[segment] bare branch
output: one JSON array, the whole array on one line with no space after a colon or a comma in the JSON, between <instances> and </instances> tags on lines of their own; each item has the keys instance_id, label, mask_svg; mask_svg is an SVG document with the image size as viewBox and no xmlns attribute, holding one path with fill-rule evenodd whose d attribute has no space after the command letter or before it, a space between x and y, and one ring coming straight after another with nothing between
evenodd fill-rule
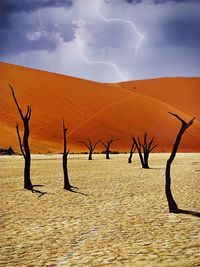
<instances>
[{"instance_id":1,"label":"bare branch","mask_svg":"<svg viewBox=\"0 0 200 267\"><path fill-rule=\"evenodd\" d=\"M193 117L188 123L181 118L181 117L174 113L170 112L167 113L172 114L170 115L174 116L179 120L181 121L183 125L187 126L187 129L191 124L192 126L193 121L197 118Z\"/></svg>"},{"instance_id":2,"label":"bare branch","mask_svg":"<svg viewBox=\"0 0 200 267\"><path fill-rule=\"evenodd\" d=\"M138 138L138 146L141 151L141 147L142 145L140 141L140 138L138 136L137 140ZM137 143L137 142L136 141L136 143Z\"/></svg>"},{"instance_id":3,"label":"bare branch","mask_svg":"<svg viewBox=\"0 0 200 267\"><path fill-rule=\"evenodd\" d=\"M101 141L99 140L94 144L93 149L93 151L96 147L96 145Z\"/></svg>"},{"instance_id":4,"label":"bare branch","mask_svg":"<svg viewBox=\"0 0 200 267\"><path fill-rule=\"evenodd\" d=\"M111 145L113 142L118 141L121 139L116 138L113 136L110 141L107 142Z\"/></svg>"},{"instance_id":5,"label":"bare branch","mask_svg":"<svg viewBox=\"0 0 200 267\"><path fill-rule=\"evenodd\" d=\"M158 144L154 145L149 151L150 152L154 150L154 148L158 146Z\"/></svg>"},{"instance_id":6,"label":"bare branch","mask_svg":"<svg viewBox=\"0 0 200 267\"><path fill-rule=\"evenodd\" d=\"M88 144L84 141L80 141L78 142L84 144L90 151L90 148Z\"/></svg>"},{"instance_id":7,"label":"bare branch","mask_svg":"<svg viewBox=\"0 0 200 267\"><path fill-rule=\"evenodd\" d=\"M148 148L148 150L151 150L151 147L154 141L154 136L149 143Z\"/></svg>"},{"instance_id":8,"label":"bare branch","mask_svg":"<svg viewBox=\"0 0 200 267\"><path fill-rule=\"evenodd\" d=\"M16 128L16 129L18 137L20 148L21 151L24 158L25 158L25 154L22 143L21 137L19 131L19 127L17 123Z\"/></svg>"},{"instance_id":9,"label":"bare branch","mask_svg":"<svg viewBox=\"0 0 200 267\"><path fill-rule=\"evenodd\" d=\"M27 112L25 118L28 120L30 120L31 114L31 106L28 105L27 110Z\"/></svg>"},{"instance_id":10,"label":"bare branch","mask_svg":"<svg viewBox=\"0 0 200 267\"><path fill-rule=\"evenodd\" d=\"M187 125L187 128L192 125L194 121L196 118L197 117L193 117L189 122Z\"/></svg>"},{"instance_id":11,"label":"bare branch","mask_svg":"<svg viewBox=\"0 0 200 267\"><path fill-rule=\"evenodd\" d=\"M18 110L20 115L22 119L23 120L24 120L24 116L20 107L19 106L17 99L16 99L13 87L9 84L10 90L11 88L12 95Z\"/></svg>"},{"instance_id":12,"label":"bare branch","mask_svg":"<svg viewBox=\"0 0 200 267\"><path fill-rule=\"evenodd\" d=\"M88 146L90 147L90 150L93 150L92 143L89 137L88 139L88 144L89 142Z\"/></svg>"},{"instance_id":13,"label":"bare branch","mask_svg":"<svg viewBox=\"0 0 200 267\"><path fill-rule=\"evenodd\" d=\"M105 143L101 140L99 140L103 145L106 149L107 147L106 143Z\"/></svg>"}]
</instances>

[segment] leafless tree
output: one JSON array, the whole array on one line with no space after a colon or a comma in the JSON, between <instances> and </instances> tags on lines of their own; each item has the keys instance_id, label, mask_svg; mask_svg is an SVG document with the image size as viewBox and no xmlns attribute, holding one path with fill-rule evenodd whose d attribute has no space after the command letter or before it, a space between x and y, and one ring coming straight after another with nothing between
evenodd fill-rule
<instances>
[{"instance_id":1,"label":"leafless tree","mask_svg":"<svg viewBox=\"0 0 200 267\"><path fill-rule=\"evenodd\" d=\"M165 174L166 180L165 188L166 196L168 202L169 212L172 213L182 213L189 214L200 217L200 213L198 212L185 210L179 209L173 197L171 190L171 174L170 176L171 165L176 155L181 139L186 129L190 127L193 123L195 119L196 118L191 119L188 123L186 122L181 118L177 115L173 113L169 112L169 114L170 114L178 119L181 123L182 124L180 129L178 133L174 144L172 150L171 154L166 164L166 170Z\"/></svg>"},{"instance_id":2,"label":"leafless tree","mask_svg":"<svg viewBox=\"0 0 200 267\"><path fill-rule=\"evenodd\" d=\"M89 155L88 160L92 160L92 155L96 147L96 145L101 141L99 140L97 141L93 144L90 138L89 137L87 141L78 141L83 144L87 147L89 151Z\"/></svg>"},{"instance_id":3,"label":"leafless tree","mask_svg":"<svg viewBox=\"0 0 200 267\"><path fill-rule=\"evenodd\" d=\"M148 143L147 138L147 133L144 133L143 143L141 143L140 139L138 136L137 141L135 137L134 138L135 144L137 148L139 155L142 167L143 168L148 169L149 167L148 161L149 157L149 155L157 145L156 143L154 146L154 136Z\"/></svg>"},{"instance_id":4,"label":"leafless tree","mask_svg":"<svg viewBox=\"0 0 200 267\"><path fill-rule=\"evenodd\" d=\"M24 129L23 138L23 142L20 135L18 123L16 126L17 133L19 142L20 149L25 161L24 172L24 188L33 191L33 187L30 176L31 157L29 145L29 136L30 132L29 125L29 121L31 117L31 106L28 105L27 107L27 111L25 115L23 115L23 113L21 109L15 96L14 90L12 86L9 83L9 86L11 90L14 101L18 110L20 116L23 122Z\"/></svg>"},{"instance_id":5,"label":"leafless tree","mask_svg":"<svg viewBox=\"0 0 200 267\"><path fill-rule=\"evenodd\" d=\"M64 145L63 154L63 166L64 182L64 189L67 190L71 191L71 187L72 187L69 181L68 170L68 159L67 159L69 152L69 150L67 150L67 128L65 128L65 124L63 119L63 147Z\"/></svg>"},{"instance_id":6,"label":"leafless tree","mask_svg":"<svg viewBox=\"0 0 200 267\"><path fill-rule=\"evenodd\" d=\"M128 163L132 163L132 158L134 151L135 153L136 148L135 139L134 141L134 136L132 136L132 143L129 156L128 161Z\"/></svg>"},{"instance_id":7,"label":"leafless tree","mask_svg":"<svg viewBox=\"0 0 200 267\"><path fill-rule=\"evenodd\" d=\"M120 139L118 139L113 136L110 140L108 140L105 142L101 140L100 141L103 145L105 148L106 155L106 159L110 159L110 154L111 150L110 152L110 147L112 143L119 140Z\"/></svg>"}]
</instances>

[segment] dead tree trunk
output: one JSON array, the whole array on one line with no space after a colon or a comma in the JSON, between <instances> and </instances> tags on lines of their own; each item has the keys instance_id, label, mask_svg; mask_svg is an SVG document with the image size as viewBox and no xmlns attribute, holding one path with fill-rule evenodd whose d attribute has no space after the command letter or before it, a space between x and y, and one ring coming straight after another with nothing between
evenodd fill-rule
<instances>
[{"instance_id":1,"label":"dead tree trunk","mask_svg":"<svg viewBox=\"0 0 200 267\"><path fill-rule=\"evenodd\" d=\"M139 138L138 136L138 140L137 142L135 138L134 137L135 144L138 151L139 157L140 157L140 161L143 169L144 167L145 169L144 161L142 153L142 146Z\"/></svg>"},{"instance_id":2,"label":"dead tree trunk","mask_svg":"<svg viewBox=\"0 0 200 267\"><path fill-rule=\"evenodd\" d=\"M67 132L67 128L65 128L64 119L63 122L63 143L64 147L63 154L63 166L64 182L64 189L67 190L71 190L71 186L69 181L68 170L68 164L67 166L68 161L67 158L69 153L69 149L67 152L67 136L66 138Z\"/></svg>"},{"instance_id":3,"label":"dead tree trunk","mask_svg":"<svg viewBox=\"0 0 200 267\"><path fill-rule=\"evenodd\" d=\"M153 145L154 141L154 136L150 141L149 143L147 140L147 133L144 133L143 143L141 143L139 136L136 141L135 137L134 140L138 151L142 167L142 168L149 169L149 165L148 161L149 159L149 155L157 145Z\"/></svg>"},{"instance_id":4,"label":"dead tree trunk","mask_svg":"<svg viewBox=\"0 0 200 267\"><path fill-rule=\"evenodd\" d=\"M169 112L170 114L174 116L179 120L180 120L182 124L180 129L178 133L174 144L172 150L171 154L168 160L167 160L165 176L166 178L165 190L166 196L168 202L169 212L172 213L179 213L183 211L179 209L173 197L171 190L171 178L170 173L171 169L171 165L176 155L182 136L187 128L191 126L192 125L195 118L194 118L187 123L181 118L177 115L173 113Z\"/></svg>"},{"instance_id":5,"label":"dead tree trunk","mask_svg":"<svg viewBox=\"0 0 200 267\"><path fill-rule=\"evenodd\" d=\"M112 143L119 140L120 139L118 139L114 137L111 138L111 139L105 142L104 143L101 139L100 141L103 145L105 147L106 159L110 159L110 154L111 150L110 152L110 147Z\"/></svg>"},{"instance_id":6,"label":"dead tree trunk","mask_svg":"<svg viewBox=\"0 0 200 267\"><path fill-rule=\"evenodd\" d=\"M132 163L132 158L134 151L135 153L136 147L134 139L134 136L132 136L132 143L130 151L130 154L128 159L128 163Z\"/></svg>"},{"instance_id":7,"label":"dead tree trunk","mask_svg":"<svg viewBox=\"0 0 200 267\"><path fill-rule=\"evenodd\" d=\"M96 147L96 145L101 141L99 140L94 144L93 145L90 139L91 138L88 138L88 142L82 141L79 142L82 143L87 147L89 151L89 155L88 160L92 160L92 155Z\"/></svg>"},{"instance_id":8,"label":"dead tree trunk","mask_svg":"<svg viewBox=\"0 0 200 267\"><path fill-rule=\"evenodd\" d=\"M16 127L17 133L18 136L20 149L24 158L25 162L24 171L24 188L29 190L33 190L33 186L30 178L30 174L31 158L30 150L29 145L29 136L30 132L29 127L29 122L31 115L31 106L28 105L26 115L24 116L21 109L15 96L13 87L9 84L9 85L11 89L12 95L16 105L21 118L23 122L24 128L23 139L23 143L22 141L19 130L19 127L17 123Z\"/></svg>"}]
</instances>

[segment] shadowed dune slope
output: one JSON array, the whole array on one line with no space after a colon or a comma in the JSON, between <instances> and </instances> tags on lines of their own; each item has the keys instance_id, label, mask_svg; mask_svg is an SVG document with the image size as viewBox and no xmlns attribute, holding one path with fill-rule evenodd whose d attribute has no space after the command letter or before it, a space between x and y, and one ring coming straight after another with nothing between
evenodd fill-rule
<instances>
[{"instance_id":1,"label":"shadowed dune slope","mask_svg":"<svg viewBox=\"0 0 200 267\"><path fill-rule=\"evenodd\" d=\"M16 96L24 113L28 104L32 104L32 115L30 123L31 130L30 141L32 152L42 153L51 152L62 152L62 119L65 118L65 123L68 127L68 140L71 151L86 151L85 147L78 142L89 137L93 140L110 138L114 135L121 140L113 144L113 150L128 151L130 147L131 135L133 131L136 136L142 136L145 130L150 136L154 136L159 145L157 151L170 151L173 142L180 125L177 119L168 114L168 111L175 112L187 120L191 119L191 116L196 116L197 120L185 134L180 147L180 151L200 151L200 123L199 119L200 111L196 103L200 97L200 78L168 78L139 81L134 81L115 84L104 84L57 74L37 70L4 63L0 63L0 99L1 103L0 110L0 146L7 146L11 144L18 151L18 143L15 126L18 121L22 130L22 127L20 118L12 98L8 83L11 83L15 90ZM98 145L97 150L102 151L103 147Z\"/></svg>"}]
</instances>

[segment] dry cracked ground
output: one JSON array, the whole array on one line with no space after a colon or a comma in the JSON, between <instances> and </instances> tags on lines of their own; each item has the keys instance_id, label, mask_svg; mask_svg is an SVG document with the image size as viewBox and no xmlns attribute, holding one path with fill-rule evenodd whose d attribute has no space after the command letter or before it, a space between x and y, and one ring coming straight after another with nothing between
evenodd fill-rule
<instances>
[{"instance_id":1,"label":"dry cracked ground","mask_svg":"<svg viewBox=\"0 0 200 267\"><path fill-rule=\"evenodd\" d=\"M23 159L18 156L8 157L0 156L1 218L1 233L0 266L4 267L9 266L127 266L200 266L200 219L191 215L179 214L169 214L164 192L165 176L165 164L169 154L152 154L150 160L151 169L145 170L141 168L138 159L138 155L134 155L133 163L128 165L127 160L128 155L112 155L111 160L105 160L104 155L94 155L94 161L87 161L87 155L69 155L69 171L71 183L79 188L77 193L68 192L63 190L63 178L61 160L61 155L33 155L31 168L33 184L43 184L38 189L47 193L41 196L23 189ZM173 193L179 207L184 209L200 211L200 154L196 153L185 154L179 153L174 161L172 171Z\"/></svg>"}]
</instances>

